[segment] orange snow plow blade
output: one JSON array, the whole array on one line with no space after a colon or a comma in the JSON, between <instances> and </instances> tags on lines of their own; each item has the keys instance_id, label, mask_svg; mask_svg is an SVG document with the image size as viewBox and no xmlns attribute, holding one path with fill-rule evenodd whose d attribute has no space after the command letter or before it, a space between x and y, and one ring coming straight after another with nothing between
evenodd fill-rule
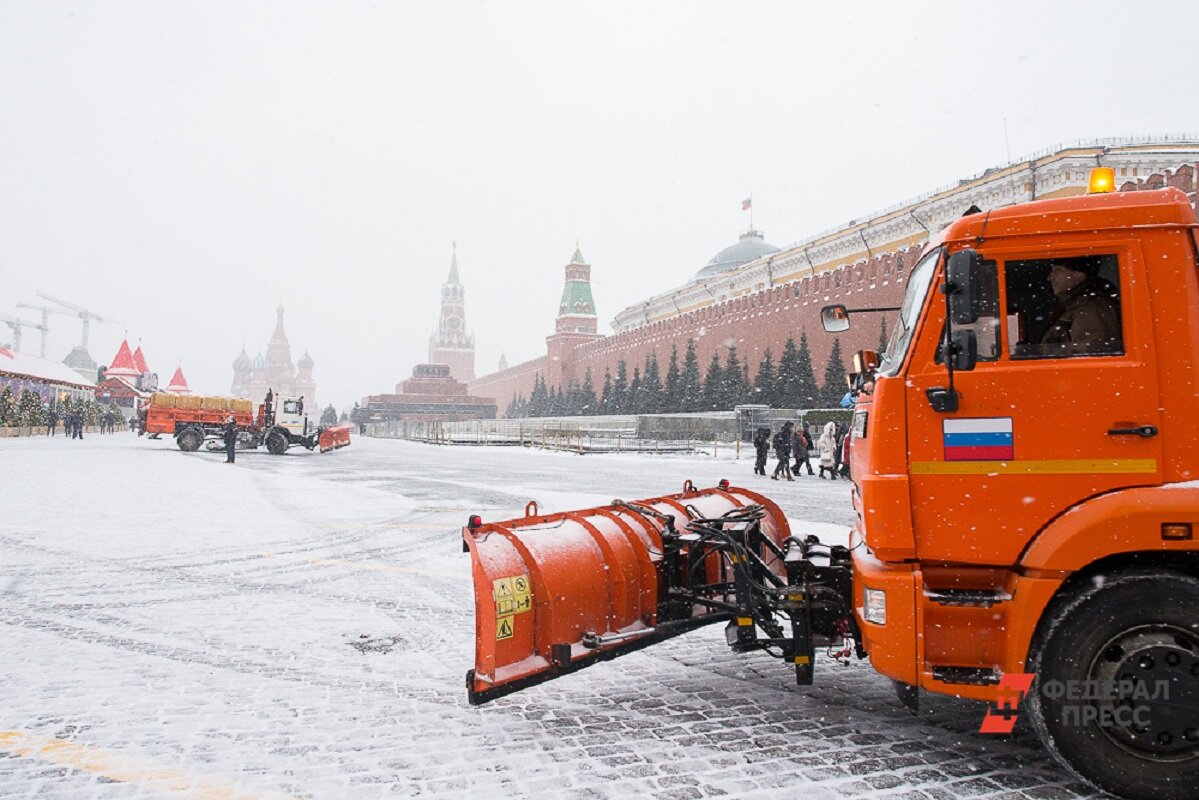
<instances>
[{"instance_id":1,"label":"orange snow plow blade","mask_svg":"<svg viewBox=\"0 0 1199 800\"><path fill-rule=\"evenodd\" d=\"M530 502L523 518L485 524L475 515L463 530L464 548L471 555L476 611L476 666L466 674L469 701L476 705L716 622L748 625L736 607L729 560L750 558L785 583L786 571L782 556L791 531L779 507L758 493L722 484L717 488L696 490L689 480L679 494L570 512L539 515L536 503Z\"/></svg>"},{"instance_id":2,"label":"orange snow plow blade","mask_svg":"<svg viewBox=\"0 0 1199 800\"><path fill-rule=\"evenodd\" d=\"M322 453L337 449L350 445L350 433L351 427L348 425L338 425L325 428L321 431L318 439L319 448Z\"/></svg>"}]
</instances>

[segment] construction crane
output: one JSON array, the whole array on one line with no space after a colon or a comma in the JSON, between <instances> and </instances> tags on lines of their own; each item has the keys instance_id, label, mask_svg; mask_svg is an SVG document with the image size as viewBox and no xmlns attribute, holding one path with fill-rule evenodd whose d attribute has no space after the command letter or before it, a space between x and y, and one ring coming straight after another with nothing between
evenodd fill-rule
<instances>
[{"instance_id":1,"label":"construction crane","mask_svg":"<svg viewBox=\"0 0 1199 800\"><path fill-rule=\"evenodd\" d=\"M115 324L124 324L114 320L105 318L77 305L60 299L38 290L37 295L72 311L81 320L82 326L81 348L86 354L88 346L89 328L91 320L102 323ZM51 313L68 313L55 310Z\"/></svg>"},{"instance_id":2,"label":"construction crane","mask_svg":"<svg viewBox=\"0 0 1199 800\"><path fill-rule=\"evenodd\" d=\"M13 345L15 351L21 352L22 328L26 327L42 331L43 350L42 353L44 358L44 348L46 325L30 322L15 318L0 316L0 322L6 323L13 333Z\"/></svg>"},{"instance_id":3,"label":"construction crane","mask_svg":"<svg viewBox=\"0 0 1199 800\"><path fill-rule=\"evenodd\" d=\"M58 314L70 316L75 316L75 314L69 311L45 306L37 306L21 302L16 304L16 307L26 309L33 310L41 312L41 324L35 328L41 331L41 339L40 356L46 358L46 345L48 330L48 319L50 314Z\"/></svg>"}]
</instances>

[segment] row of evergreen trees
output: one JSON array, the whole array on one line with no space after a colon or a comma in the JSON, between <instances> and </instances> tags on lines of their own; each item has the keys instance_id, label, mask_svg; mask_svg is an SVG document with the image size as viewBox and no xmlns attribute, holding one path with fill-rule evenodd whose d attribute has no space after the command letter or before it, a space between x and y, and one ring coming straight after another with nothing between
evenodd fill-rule
<instances>
[{"instance_id":1,"label":"row of evergreen trees","mask_svg":"<svg viewBox=\"0 0 1199 800\"><path fill-rule=\"evenodd\" d=\"M606 369L598 394L589 368L580 384L577 380L566 387L548 387L543 377L538 374L530 397L514 396L505 414L508 418L525 417L668 413L727 410L741 404L764 404L776 408L805 408L836 407L846 391L846 374L839 339L834 342L821 384L817 385L806 332L797 343L789 336L777 361L769 348L765 353L751 382L748 362L743 364L734 345L727 348L723 362L717 352L701 375L694 339L689 340L680 364L678 349L673 345L664 375L654 352L647 355L643 364L633 366L631 377L625 359L618 362L615 375Z\"/></svg>"},{"instance_id":2,"label":"row of evergreen trees","mask_svg":"<svg viewBox=\"0 0 1199 800\"><path fill-rule=\"evenodd\" d=\"M46 425L47 419L47 411L42 398L38 393L30 390L22 390L19 394L14 394L11 387L6 386L0 393L0 426L27 426L34 427ZM68 412L82 411L85 425L97 425L107 411L122 413L114 403L106 406L93 398L68 398L58 403L57 412L60 421Z\"/></svg>"}]
</instances>

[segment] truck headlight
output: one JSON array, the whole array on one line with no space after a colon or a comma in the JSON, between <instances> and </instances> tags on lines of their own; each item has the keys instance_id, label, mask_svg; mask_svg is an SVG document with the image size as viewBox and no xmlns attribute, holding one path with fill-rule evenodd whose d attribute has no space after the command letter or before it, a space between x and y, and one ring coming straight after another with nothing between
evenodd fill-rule
<instances>
[{"instance_id":1,"label":"truck headlight","mask_svg":"<svg viewBox=\"0 0 1199 800\"><path fill-rule=\"evenodd\" d=\"M885 591L868 588L864 588L864 603L863 616L866 621L880 625L886 625L886 596Z\"/></svg>"}]
</instances>

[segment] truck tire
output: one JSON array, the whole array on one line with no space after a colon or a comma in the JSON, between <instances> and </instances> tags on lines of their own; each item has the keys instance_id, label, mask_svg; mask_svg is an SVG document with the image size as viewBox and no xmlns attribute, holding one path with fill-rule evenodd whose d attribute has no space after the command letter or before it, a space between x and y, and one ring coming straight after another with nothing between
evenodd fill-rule
<instances>
[{"instance_id":1,"label":"truck tire","mask_svg":"<svg viewBox=\"0 0 1199 800\"><path fill-rule=\"evenodd\" d=\"M897 698L901 703L910 713L915 714L919 712L919 691L918 687L899 680L892 680L893 687L895 691Z\"/></svg>"},{"instance_id":2,"label":"truck tire","mask_svg":"<svg viewBox=\"0 0 1199 800\"><path fill-rule=\"evenodd\" d=\"M1032 722L1046 748L1069 768L1096 786L1120 797L1177 800L1199 797L1199 579L1162 570L1141 570L1094 581L1062 605L1044 625L1029 661L1038 678L1028 701Z\"/></svg>"},{"instance_id":3,"label":"truck tire","mask_svg":"<svg viewBox=\"0 0 1199 800\"><path fill-rule=\"evenodd\" d=\"M288 450L288 440L286 434L278 430L273 430L268 435L266 441L266 446L270 454L275 455L283 455Z\"/></svg>"},{"instance_id":4,"label":"truck tire","mask_svg":"<svg viewBox=\"0 0 1199 800\"><path fill-rule=\"evenodd\" d=\"M193 426L185 429L177 435L177 443L180 449L185 452L194 452L198 450L204 441L205 436L201 430Z\"/></svg>"}]
</instances>

